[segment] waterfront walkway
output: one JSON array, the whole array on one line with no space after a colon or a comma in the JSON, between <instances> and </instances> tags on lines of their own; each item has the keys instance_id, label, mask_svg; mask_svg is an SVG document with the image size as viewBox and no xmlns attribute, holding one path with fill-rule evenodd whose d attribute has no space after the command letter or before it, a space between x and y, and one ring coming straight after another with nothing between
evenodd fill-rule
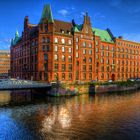
<instances>
[{"instance_id":1,"label":"waterfront walkway","mask_svg":"<svg viewBox=\"0 0 140 140\"><path fill-rule=\"evenodd\" d=\"M11 79L0 79L0 90L5 90L20 89L27 89L42 88L47 88L51 87L51 84L44 83L40 83L33 81L25 80Z\"/></svg>"}]
</instances>

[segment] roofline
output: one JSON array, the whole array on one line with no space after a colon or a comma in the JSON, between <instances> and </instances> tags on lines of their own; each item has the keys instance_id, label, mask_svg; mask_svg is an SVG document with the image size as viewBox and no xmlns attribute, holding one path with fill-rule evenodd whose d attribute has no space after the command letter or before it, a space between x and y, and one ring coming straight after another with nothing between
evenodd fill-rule
<instances>
[{"instance_id":1,"label":"roofline","mask_svg":"<svg viewBox=\"0 0 140 140\"><path fill-rule=\"evenodd\" d=\"M115 40L119 40L126 41L132 43L134 43L140 45L140 42L135 42L130 40L124 39L115 38L117 39Z\"/></svg>"}]
</instances>

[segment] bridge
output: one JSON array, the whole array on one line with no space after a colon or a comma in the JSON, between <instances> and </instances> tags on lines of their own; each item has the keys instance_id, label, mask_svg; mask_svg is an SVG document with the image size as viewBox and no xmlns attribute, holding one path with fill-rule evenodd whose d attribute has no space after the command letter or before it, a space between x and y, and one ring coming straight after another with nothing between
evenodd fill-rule
<instances>
[{"instance_id":1,"label":"bridge","mask_svg":"<svg viewBox=\"0 0 140 140\"><path fill-rule=\"evenodd\" d=\"M14 90L18 89L16 90L21 89L33 89L38 88L36 89L41 88L47 88L51 87L51 84L44 83L40 83L35 81L24 80L14 79L0 79L0 90Z\"/></svg>"}]
</instances>

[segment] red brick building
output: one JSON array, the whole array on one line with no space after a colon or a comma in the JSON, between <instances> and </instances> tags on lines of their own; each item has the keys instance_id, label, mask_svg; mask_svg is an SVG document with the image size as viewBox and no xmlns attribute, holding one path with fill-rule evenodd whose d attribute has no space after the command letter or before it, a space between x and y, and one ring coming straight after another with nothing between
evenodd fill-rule
<instances>
[{"instance_id":1,"label":"red brick building","mask_svg":"<svg viewBox=\"0 0 140 140\"><path fill-rule=\"evenodd\" d=\"M30 24L27 16L25 17L24 22L24 30L20 38L17 32L14 38L11 43L11 74L14 78L18 77L22 79L28 79L48 81L49 82L58 80L66 82L70 82L81 81L87 82L93 80L103 81L107 81L111 79L116 81L121 80L126 80L129 78L135 78L140 77L140 54L139 56L140 48L140 44L135 42L125 40L121 37L117 38L113 36L113 35L109 29L103 30L96 28L92 27L91 23L90 18L87 13L85 14L83 24L79 25L72 20L72 22L66 22L53 19L52 13L50 5L45 5L43 10L41 19L37 25Z\"/></svg>"}]
</instances>

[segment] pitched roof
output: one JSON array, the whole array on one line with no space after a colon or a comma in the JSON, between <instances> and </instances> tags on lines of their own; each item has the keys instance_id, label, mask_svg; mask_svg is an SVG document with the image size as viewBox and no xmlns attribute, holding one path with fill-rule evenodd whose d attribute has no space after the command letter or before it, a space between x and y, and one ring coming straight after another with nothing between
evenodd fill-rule
<instances>
[{"instance_id":1,"label":"pitched roof","mask_svg":"<svg viewBox=\"0 0 140 140\"><path fill-rule=\"evenodd\" d=\"M92 28L93 33L95 33L95 35L100 37L101 41L112 43L114 43L112 36L108 31L109 30L103 30L96 28ZM80 25L76 25L74 28L74 32L80 32L82 29L83 25L82 24Z\"/></svg>"},{"instance_id":2,"label":"pitched roof","mask_svg":"<svg viewBox=\"0 0 140 140\"><path fill-rule=\"evenodd\" d=\"M69 31L70 33L72 30L73 26L71 22L66 22L58 20L54 20L55 30L55 32L61 32L63 30L65 33Z\"/></svg>"},{"instance_id":3,"label":"pitched roof","mask_svg":"<svg viewBox=\"0 0 140 140\"><path fill-rule=\"evenodd\" d=\"M92 28L92 30L95 34L95 35L100 37L101 41L107 42L114 43L113 39L107 30L103 30L96 28Z\"/></svg>"}]
</instances>

